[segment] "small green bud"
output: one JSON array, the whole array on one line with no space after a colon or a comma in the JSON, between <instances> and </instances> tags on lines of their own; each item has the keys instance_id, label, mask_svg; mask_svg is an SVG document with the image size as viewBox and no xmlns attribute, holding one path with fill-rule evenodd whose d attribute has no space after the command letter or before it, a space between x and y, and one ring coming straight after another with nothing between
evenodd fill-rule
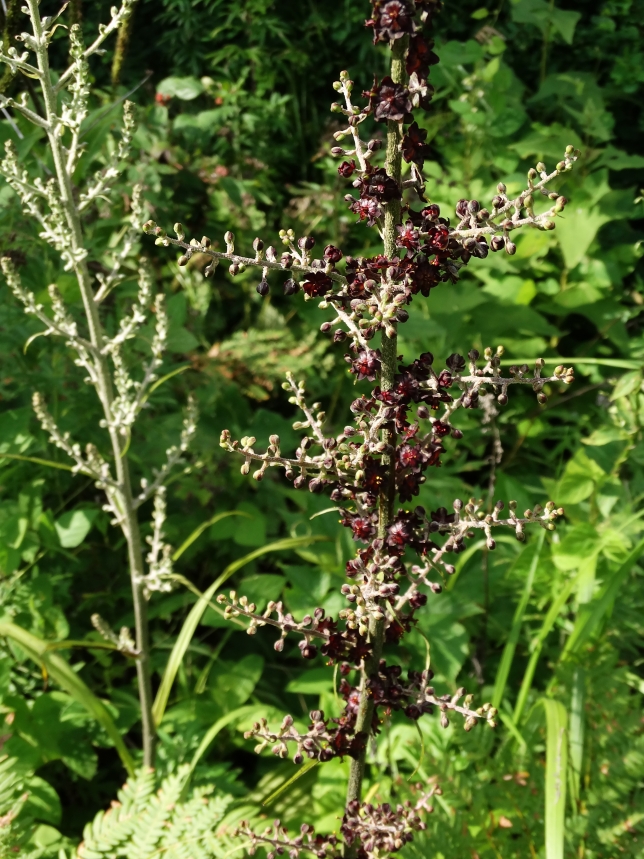
<instances>
[{"instance_id":1,"label":"small green bud","mask_svg":"<svg viewBox=\"0 0 644 859\"><path fill-rule=\"evenodd\" d=\"M562 172L566 170L567 168L567 164L563 161L561 161L557 163L556 168L557 172Z\"/></svg>"},{"instance_id":2,"label":"small green bud","mask_svg":"<svg viewBox=\"0 0 644 859\"><path fill-rule=\"evenodd\" d=\"M181 223L178 222L174 224L173 229L179 241L183 241L185 237L184 229Z\"/></svg>"},{"instance_id":3,"label":"small green bud","mask_svg":"<svg viewBox=\"0 0 644 859\"><path fill-rule=\"evenodd\" d=\"M536 164L536 169L538 173L542 173L546 172L546 167L544 163L540 162Z\"/></svg>"}]
</instances>

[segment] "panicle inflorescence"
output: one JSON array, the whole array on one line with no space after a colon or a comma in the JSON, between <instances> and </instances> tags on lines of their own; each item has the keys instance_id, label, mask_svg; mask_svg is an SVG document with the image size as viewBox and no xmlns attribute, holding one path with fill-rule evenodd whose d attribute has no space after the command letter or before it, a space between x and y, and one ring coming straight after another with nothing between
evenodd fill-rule
<instances>
[{"instance_id":1,"label":"panicle inflorescence","mask_svg":"<svg viewBox=\"0 0 644 859\"><path fill-rule=\"evenodd\" d=\"M279 435L271 435L266 450L257 450L255 436L234 439L228 429L221 432L221 447L242 458L241 473L261 482L270 468L281 468L296 489L328 494L359 548L346 565L347 580L340 589L347 603L333 619L319 606L299 621L279 602L270 602L262 612L248 598L233 591L216 597L227 618L247 618L249 635L268 625L280 631L274 649L282 651L288 634L297 635L302 656L311 659L319 655L339 667L343 710L334 718L312 710L308 724L299 725L288 715L276 731L260 719L245 736L258 740L256 752L269 748L278 756L325 761L337 756L351 758L350 796L340 830L341 839L316 835L307 824L294 839L277 822L260 836L244 824L239 831L250 839L252 852L261 844L271 857L285 853L295 859L303 852L366 859L396 852L424 825L419 815L431 792L412 805L365 805L358 800L368 740L379 732L382 719L395 711L414 721L436 711L443 728L458 716L467 732L481 721L495 728L497 712L488 702L475 709L464 687L446 695L433 689L431 668L407 673L383 657L383 648L393 648L416 626L416 616L431 596L440 594L467 539L482 535L488 550L496 548L495 529L510 529L521 542L529 524L551 531L564 511L551 501L520 512L516 503L481 499L455 500L451 510L409 504L418 496L431 468L439 467L448 449L464 437L454 420L459 409L479 410L484 425L493 421L515 385L531 388L541 406L559 385L573 382L573 369L559 366L547 375L543 358L504 369L503 347L470 350L466 356L454 353L441 362L428 351L408 362L396 353L396 331L409 320L411 302L443 284L448 290L469 263L500 251L514 256L516 229L551 231L568 202L556 187L580 155L572 145L550 170L540 162L528 170L523 190L512 195L501 181L488 201L460 198L449 213L427 199L423 169L433 152L413 110L429 107L434 91L428 76L438 59L429 31L440 0L371 0L372 14L366 23L376 43L388 44L394 53L390 72L357 97L348 70L332 85L340 98L330 109L344 119L330 153L341 160L337 173L352 185L344 200L359 222L375 229L383 240L383 253L355 258L331 243L319 248L314 237L280 229L281 253L258 236L247 254L239 253L231 230L224 235L225 251L208 237L187 239L183 225L174 224L175 239L152 220L142 226L162 246L180 248L180 267L196 253L210 256L206 277L224 260L232 277L256 269L255 291L264 299L281 274L284 295L314 302L329 315L319 329L344 347L348 370L363 387L350 405L351 421L338 432L332 432L320 403L308 404L304 383L288 375L284 387L302 416L292 426L304 435L293 454L284 453ZM498 464L503 450L496 435L490 464ZM377 129L365 140L363 128Z\"/></svg>"}]
</instances>

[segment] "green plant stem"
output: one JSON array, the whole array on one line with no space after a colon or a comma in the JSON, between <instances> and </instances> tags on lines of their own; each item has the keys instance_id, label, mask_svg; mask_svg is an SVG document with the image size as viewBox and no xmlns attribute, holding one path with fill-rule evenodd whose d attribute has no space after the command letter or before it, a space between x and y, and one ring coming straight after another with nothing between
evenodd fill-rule
<instances>
[{"instance_id":1,"label":"green plant stem","mask_svg":"<svg viewBox=\"0 0 644 859\"><path fill-rule=\"evenodd\" d=\"M372 647L372 655L364 661L360 690L360 701L355 731L364 735L365 740L370 736L374 710L374 704L366 685L367 678L377 670L384 643L385 621L372 618L369 623L368 639ZM387 473L379 497L378 536L383 539L392 520L395 496L395 458L396 436L395 425L391 423L382 431L382 439L389 447L391 453L382 455L381 463L387 467ZM385 166L388 174L401 186L401 155L402 125L388 120L386 159ZM381 361L380 388L385 391L392 389L397 366L397 335L389 336L383 331L381 346ZM396 253L396 226L401 220L401 201L392 201L386 205L384 217L384 254L391 259ZM346 802L360 801L365 768L366 742L364 749L351 759ZM395 83L405 82L405 65L404 58L407 46L407 39L399 39L392 49L391 76ZM345 846L344 853L345 857L354 857L357 853L358 845Z\"/></svg>"},{"instance_id":2,"label":"green plant stem","mask_svg":"<svg viewBox=\"0 0 644 859\"><path fill-rule=\"evenodd\" d=\"M139 524L135 510L128 459L122 454L126 440L113 425L112 406L114 398L112 381L106 355L102 353L104 337L87 262L81 219L74 199L72 183L59 130L57 102L49 66L47 37L44 32L37 0L27 0L35 40L38 67L40 71L48 138L53 160L60 201L69 230L70 244L68 249L74 261L73 269L79 285L93 350L93 359L96 376L96 389L108 427L116 471L118 487L110 497L117 509L119 522L127 542L129 568L132 588L137 650L141 653L137 660L137 673L142 724L143 766L150 767L154 766L155 740L155 728L152 716L152 691L149 661L149 639L147 609L142 582L145 573Z\"/></svg>"}]
</instances>

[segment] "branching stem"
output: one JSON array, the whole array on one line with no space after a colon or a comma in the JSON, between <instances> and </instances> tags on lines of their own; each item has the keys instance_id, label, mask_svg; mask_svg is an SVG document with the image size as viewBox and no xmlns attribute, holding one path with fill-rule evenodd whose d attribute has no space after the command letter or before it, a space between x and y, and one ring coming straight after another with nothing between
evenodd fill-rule
<instances>
[{"instance_id":1,"label":"branching stem","mask_svg":"<svg viewBox=\"0 0 644 859\"><path fill-rule=\"evenodd\" d=\"M369 736L374 712L374 703L368 692L366 678L377 670L383 647L386 619L371 619L369 625L369 638L372 644L372 655L364 661L360 691L360 702L355 731ZM381 462L387 467L387 475L380 494L378 531L379 537L383 537L393 519L393 508L395 496L395 456L383 456ZM380 387L385 391L392 389L397 366L397 338L394 327L394 336L382 333ZM401 153L402 127L400 123L389 120L387 131L386 171L401 186ZM396 253L396 226L401 220L401 201L392 201L386 205L384 220L384 255L391 259ZM347 805L353 801L361 801L362 783L364 778L366 751L366 743L363 750L351 759L347 793ZM391 78L396 83L405 83L405 60L408 38L396 40L392 51ZM394 451L396 446L396 428L391 422L382 431L382 440ZM344 855L350 859L357 855L358 844L344 846Z\"/></svg>"},{"instance_id":2,"label":"branching stem","mask_svg":"<svg viewBox=\"0 0 644 859\"><path fill-rule=\"evenodd\" d=\"M143 594L142 581L145 574L139 523L135 513L128 460L123 451L125 439L113 424L112 406L114 399L113 387L107 357L103 352L105 341L87 262L81 220L74 198L65 150L60 133L56 94L68 74L54 87L49 66L47 35L44 30L37 0L27 0L35 43L35 50L44 100L48 138L54 164L60 202L68 226L70 239L69 255L80 289L91 342L97 390L109 431L117 478L118 487L112 497L118 509L118 517L128 545L128 563L131 577L136 633L136 648L140 655L136 662L142 718L143 748L143 766L154 766L155 729L152 718L152 694L149 661L149 640L146 602ZM105 37L105 32L84 55L89 55Z\"/></svg>"}]
</instances>

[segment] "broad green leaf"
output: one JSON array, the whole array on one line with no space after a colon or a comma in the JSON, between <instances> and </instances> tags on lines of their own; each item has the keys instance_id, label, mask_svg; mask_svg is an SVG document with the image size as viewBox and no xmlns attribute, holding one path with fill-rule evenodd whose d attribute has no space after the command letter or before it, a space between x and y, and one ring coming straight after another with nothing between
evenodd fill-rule
<instances>
[{"instance_id":1,"label":"broad green leaf","mask_svg":"<svg viewBox=\"0 0 644 859\"><path fill-rule=\"evenodd\" d=\"M565 817L568 750L568 722L566 709L561 702L545 697L543 703L546 714L547 743L546 751L545 802L545 859L564 859Z\"/></svg>"},{"instance_id":2,"label":"broad green leaf","mask_svg":"<svg viewBox=\"0 0 644 859\"><path fill-rule=\"evenodd\" d=\"M102 701L96 697L82 680L62 657L49 651L47 642L11 622L0 621L0 635L13 641L72 697L82 705L104 729L112 741L129 775L134 772L134 763L110 714Z\"/></svg>"},{"instance_id":3,"label":"broad green leaf","mask_svg":"<svg viewBox=\"0 0 644 859\"><path fill-rule=\"evenodd\" d=\"M184 100L192 100L196 98L204 92L204 86L197 78L189 76L184 77L170 77L166 78L159 83L157 87L157 92L165 96L175 97Z\"/></svg>"},{"instance_id":4,"label":"broad green leaf","mask_svg":"<svg viewBox=\"0 0 644 859\"><path fill-rule=\"evenodd\" d=\"M59 517L55 524L60 543L63 548L75 548L82 543L92 527L92 524L98 513L97 509L77 509L68 512Z\"/></svg>"},{"instance_id":5,"label":"broad green leaf","mask_svg":"<svg viewBox=\"0 0 644 859\"><path fill-rule=\"evenodd\" d=\"M27 517L16 516L12 516L4 520L0 520L0 545L7 546L13 549L19 549L25 537L29 523Z\"/></svg>"},{"instance_id":6,"label":"broad green leaf","mask_svg":"<svg viewBox=\"0 0 644 859\"><path fill-rule=\"evenodd\" d=\"M580 204L566 207L565 217L557 218L555 236L559 243L567 270L572 270L578 265L587 253L601 226L611 218L599 209L589 209Z\"/></svg>"},{"instance_id":7,"label":"broad green leaf","mask_svg":"<svg viewBox=\"0 0 644 859\"><path fill-rule=\"evenodd\" d=\"M614 401L640 390L642 383L642 371L632 371L625 374L619 379L612 392L610 399Z\"/></svg>"},{"instance_id":8,"label":"broad green leaf","mask_svg":"<svg viewBox=\"0 0 644 859\"><path fill-rule=\"evenodd\" d=\"M279 597L285 585L285 580L283 575L262 573L255 575L246 577L239 583L239 592L248 597L249 601L256 604L258 610L263 611L269 601L276 601Z\"/></svg>"},{"instance_id":9,"label":"broad green leaf","mask_svg":"<svg viewBox=\"0 0 644 859\"><path fill-rule=\"evenodd\" d=\"M560 543L553 544L552 550L554 563L557 568L563 571L577 569L582 561L595 557L601 549L602 542L600 534L590 523L582 522L569 529Z\"/></svg>"},{"instance_id":10,"label":"broad green leaf","mask_svg":"<svg viewBox=\"0 0 644 859\"><path fill-rule=\"evenodd\" d=\"M264 659L258 654L248 654L233 663L219 661L216 676L210 680L209 691L214 699L224 712L238 708L248 700L261 676L264 665Z\"/></svg>"},{"instance_id":11,"label":"broad green leaf","mask_svg":"<svg viewBox=\"0 0 644 859\"><path fill-rule=\"evenodd\" d=\"M332 670L327 667L309 669L303 672L296 678L288 683L285 691L304 694L315 695L332 690Z\"/></svg>"}]
</instances>

